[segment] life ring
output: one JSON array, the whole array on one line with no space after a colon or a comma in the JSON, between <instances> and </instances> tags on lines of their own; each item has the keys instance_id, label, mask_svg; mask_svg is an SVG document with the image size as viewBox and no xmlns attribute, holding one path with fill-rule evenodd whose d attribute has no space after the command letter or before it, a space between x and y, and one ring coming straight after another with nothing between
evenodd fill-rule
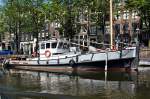
<instances>
[{"instance_id":1,"label":"life ring","mask_svg":"<svg viewBox=\"0 0 150 99\"><path fill-rule=\"evenodd\" d=\"M48 50L45 51L45 55L48 59L51 55L51 52Z\"/></svg>"},{"instance_id":2,"label":"life ring","mask_svg":"<svg viewBox=\"0 0 150 99\"><path fill-rule=\"evenodd\" d=\"M32 55L34 58L36 56L36 52L33 52Z\"/></svg>"},{"instance_id":3,"label":"life ring","mask_svg":"<svg viewBox=\"0 0 150 99\"><path fill-rule=\"evenodd\" d=\"M115 45L112 46L112 51L116 51L117 50Z\"/></svg>"}]
</instances>

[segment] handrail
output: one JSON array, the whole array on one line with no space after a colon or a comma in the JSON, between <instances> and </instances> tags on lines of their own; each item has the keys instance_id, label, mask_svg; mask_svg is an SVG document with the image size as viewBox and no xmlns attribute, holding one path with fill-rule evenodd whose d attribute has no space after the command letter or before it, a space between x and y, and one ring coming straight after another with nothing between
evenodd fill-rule
<instances>
[{"instance_id":1,"label":"handrail","mask_svg":"<svg viewBox=\"0 0 150 99\"><path fill-rule=\"evenodd\" d=\"M106 44L106 43L99 43L95 41L86 41L86 40L82 40L80 39L81 40L73 39L73 40L70 40L70 42L71 44L78 45L78 46L89 47L84 45L84 46L82 44L74 43L74 42L83 42L83 41L86 42L88 44L92 43L92 44L103 45L103 46L115 46L110 44ZM119 42L118 44L123 44L124 46L131 46L132 44L129 44L129 43ZM73 41L75 41L73 42ZM72 42L71 41L72 41Z\"/></svg>"}]
</instances>

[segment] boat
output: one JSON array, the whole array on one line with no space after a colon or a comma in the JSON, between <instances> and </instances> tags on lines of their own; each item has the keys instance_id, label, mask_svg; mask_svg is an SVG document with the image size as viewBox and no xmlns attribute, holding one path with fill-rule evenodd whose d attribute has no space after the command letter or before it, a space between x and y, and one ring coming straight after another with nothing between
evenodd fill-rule
<instances>
[{"instance_id":1,"label":"boat","mask_svg":"<svg viewBox=\"0 0 150 99\"><path fill-rule=\"evenodd\" d=\"M105 68L106 64L108 68L119 67L123 68L126 67L130 67L133 60L135 59L136 55L136 47L132 46L133 47L127 47L121 50L108 49L108 48L104 50L100 50L88 51L84 52L79 49L79 47L69 47L69 43L68 43L65 41L60 40L56 39L51 39L53 40L43 41L39 42L39 56L35 57L34 56L26 58L20 58L22 57L16 58L10 58L8 62L7 60L7 64L9 64L9 66L59 66L57 67L62 66L81 67L92 67Z\"/></svg>"}]
</instances>

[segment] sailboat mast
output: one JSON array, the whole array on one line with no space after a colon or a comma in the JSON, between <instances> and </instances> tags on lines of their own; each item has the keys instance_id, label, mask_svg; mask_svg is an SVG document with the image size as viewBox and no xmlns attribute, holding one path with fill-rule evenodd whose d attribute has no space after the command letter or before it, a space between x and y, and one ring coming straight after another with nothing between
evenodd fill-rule
<instances>
[{"instance_id":1,"label":"sailboat mast","mask_svg":"<svg viewBox=\"0 0 150 99\"><path fill-rule=\"evenodd\" d=\"M110 47L112 50L113 44L113 28L112 17L113 19L112 12L112 0L110 0Z\"/></svg>"}]
</instances>

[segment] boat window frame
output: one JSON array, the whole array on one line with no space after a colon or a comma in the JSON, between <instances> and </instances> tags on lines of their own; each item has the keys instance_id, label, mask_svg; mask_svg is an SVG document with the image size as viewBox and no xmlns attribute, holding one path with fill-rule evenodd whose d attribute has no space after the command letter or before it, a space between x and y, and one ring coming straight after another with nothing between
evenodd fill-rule
<instances>
[{"instance_id":1,"label":"boat window frame","mask_svg":"<svg viewBox=\"0 0 150 99\"><path fill-rule=\"evenodd\" d=\"M56 48L57 48L58 42L51 42L51 48L53 48L53 49ZM56 44L54 48L53 46L53 44Z\"/></svg>"},{"instance_id":2,"label":"boat window frame","mask_svg":"<svg viewBox=\"0 0 150 99\"><path fill-rule=\"evenodd\" d=\"M51 47L51 43L45 43L46 49L50 49ZM48 48L47 45L47 44L49 44Z\"/></svg>"},{"instance_id":3,"label":"boat window frame","mask_svg":"<svg viewBox=\"0 0 150 99\"><path fill-rule=\"evenodd\" d=\"M45 44L46 45L45 43L41 43L40 45L40 49L45 49L46 48Z\"/></svg>"},{"instance_id":4,"label":"boat window frame","mask_svg":"<svg viewBox=\"0 0 150 99\"><path fill-rule=\"evenodd\" d=\"M68 49L68 45L65 41L65 43L63 43L63 47L64 49Z\"/></svg>"},{"instance_id":5,"label":"boat window frame","mask_svg":"<svg viewBox=\"0 0 150 99\"><path fill-rule=\"evenodd\" d=\"M62 49L64 45L63 42L58 42L58 46L59 50L61 47Z\"/></svg>"}]
</instances>

